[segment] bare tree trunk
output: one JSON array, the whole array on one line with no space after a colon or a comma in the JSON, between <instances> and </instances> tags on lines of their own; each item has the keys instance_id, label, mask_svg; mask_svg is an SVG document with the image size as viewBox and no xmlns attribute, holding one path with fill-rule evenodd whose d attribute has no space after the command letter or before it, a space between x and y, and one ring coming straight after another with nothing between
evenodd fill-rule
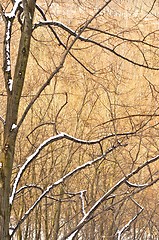
<instances>
[{"instance_id":1,"label":"bare tree trunk","mask_svg":"<svg viewBox=\"0 0 159 240\"><path fill-rule=\"evenodd\" d=\"M11 177L10 170L11 166L10 165L10 160L8 154L3 152L1 155L0 160L1 165L0 174L0 239L8 240L9 239L9 228L10 212L9 199L10 187L9 182L10 184L10 175Z\"/></svg>"},{"instance_id":2,"label":"bare tree trunk","mask_svg":"<svg viewBox=\"0 0 159 240\"><path fill-rule=\"evenodd\" d=\"M15 147L15 143L18 130L16 126L19 106L22 91L24 82L25 75L29 53L31 36L32 32L32 22L35 6L35 0L31 0L27 1L23 1L24 17L24 22L22 28L18 54L15 69L12 90L9 84L10 84L12 80L11 76L10 53L11 25L13 21L13 17L5 17L6 30L4 40L4 66L3 66L5 82L7 93L7 106L6 117L4 127L4 140L3 147L0 158L0 239L5 240L10 239L9 233L9 229L10 213L11 207L9 202L10 190L10 182L11 178Z\"/></svg>"}]
</instances>

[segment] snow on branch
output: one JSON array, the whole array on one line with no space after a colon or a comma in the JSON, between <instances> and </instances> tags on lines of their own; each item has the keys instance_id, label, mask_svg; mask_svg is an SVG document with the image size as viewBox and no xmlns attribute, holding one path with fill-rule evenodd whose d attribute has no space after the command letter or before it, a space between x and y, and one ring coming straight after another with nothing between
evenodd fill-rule
<instances>
[{"instance_id":1,"label":"snow on branch","mask_svg":"<svg viewBox=\"0 0 159 240\"><path fill-rule=\"evenodd\" d=\"M106 136L100 139L92 140L89 141L76 138L66 133L62 132L55 136L50 137L41 144L39 146L32 155L31 155L27 158L25 162L20 169L16 177L14 182L13 187L12 193L10 199L10 204L12 205L16 192L17 187L20 180L23 174L26 169L35 158L39 155L42 150L43 149L47 146L53 142L63 139L66 139L72 141L76 143L89 145L98 144L102 141L108 137L109 136ZM118 143L118 145L121 145L121 143ZM116 146L113 146L113 150L115 147Z\"/></svg>"},{"instance_id":2,"label":"snow on branch","mask_svg":"<svg viewBox=\"0 0 159 240\"><path fill-rule=\"evenodd\" d=\"M148 165L158 160L159 160L159 155L158 155L153 158L150 159L145 162L128 174L122 178L108 191L98 200L96 202L88 212L84 214L83 218L81 220L77 226L69 233L63 238L60 240L72 240L78 233L83 226L89 221L90 221L92 215L104 201L108 200L112 195L119 187L125 183L132 177L137 174L141 170ZM23 216L20 220L17 225L14 229L11 235L12 237L18 228L25 220L40 202L50 191L51 190L57 186L65 181L65 180L74 175L78 172L98 162L103 159L111 152L122 145L118 143L117 145L113 146L109 149L102 155L97 158L92 160L85 163L71 171L51 185L47 187L47 188L39 197ZM12 204L15 193L16 192L12 192L12 195L10 201ZM159 180L159 178L157 178L157 179L150 183L149 186L155 183ZM59 135L58 135L59 139L64 137L63 136ZM17 186L13 186L15 187L14 191L15 191ZM18 181L18 179L16 176L16 181ZM57 136L53 137L55 138L56 137L57 139ZM20 169L19 173L22 170ZM46 143L48 145L47 140ZM18 172L19 178L20 176Z\"/></svg>"},{"instance_id":3,"label":"snow on branch","mask_svg":"<svg viewBox=\"0 0 159 240\"><path fill-rule=\"evenodd\" d=\"M42 26L49 26L53 25L51 26L56 26L61 28L66 31L70 34L76 37L77 35L77 33L66 25L61 22L57 21L39 21L39 22L34 24L33 30L34 30L39 27ZM84 39L83 37L80 38Z\"/></svg>"},{"instance_id":4,"label":"snow on branch","mask_svg":"<svg viewBox=\"0 0 159 240\"><path fill-rule=\"evenodd\" d=\"M129 187L138 188L144 188L150 185L148 184L135 184L128 181L126 181L126 183Z\"/></svg>"},{"instance_id":5,"label":"snow on branch","mask_svg":"<svg viewBox=\"0 0 159 240\"><path fill-rule=\"evenodd\" d=\"M140 204L139 206L139 202L138 204L133 198L132 200L140 209L140 210L129 222L125 225L124 225L122 229L117 231L116 236L117 234L117 240L121 240L122 234L130 228L132 223L133 223L142 212L144 209Z\"/></svg>"},{"instance_id":6,"label":"snow on branch","mask_svg":"<svg viewBox=\"0 0 159 240\"><path fill-rule=\"evenodd\" d=\"M49 28L57 40L59 45L60 46L64 46L62 47L66 50L67 47L66 46L60 38L56 32L51 25L48 25ZM84 65L86 64L84 64L76 57L70 52L69 51L70 56L76 61L88 72L93 75L95 72L91 70ZM48 21L47 20L45 13L41 7L37 4L36 3L36 8L39 12L44 20L44 21ZM33 28L33 31L35 27L36 29L36 23Z\"/></svg>"},{"instance_id":7,"label":"snow on branch","mask_svg":"<svg viewBox=\"0 0 159 240\"><path fill-rule=\"evenodd\" d=\"M8 81L8 87L10 91L11 92L12 92L13 84L13 80L10 78Z\"/></svg>"},{"instance_id":8,"label":"snow on branch","mask_svg":"<svg viewBox=\"0 0 159 240\"><path fill-rule=\"evenodd\" d=\"M11 67L10 50L11 32L12 28L12 24L19 6L22 1L20 0L16 0L10 13L5 13L2 8L2 6L0 6L1 8L1 13L5 23L5 30L4 47L4 72L11 72ZM9 73L9 78L6 80L8 81L7 83L9 91L12 91L12 80L10 75Z\"/></svg>"},{"instance_id":9,"label":"snow on branch","mask_svg":"<svg viewBox=\"0 0 159 240\"><path fill-rule=\"evenodd\" d=\"M43 142L35 151L34 153L27 158L25 162L20 169L16 177L14 182L13 187L12 193L10 199L10 204L12 205L15 195L18 184L24 172L31 162L40 154L41 150L52 142L55 141L59 140L63 138L63 134L59 134L59 135L51 137Z\"/></svg>"},{"instance_id":10,"label":"snow on branch","mask_svg":"<svg viewBox=\"0 0 159 240\"><path fill-rule=\"evenodd\" d=\"M41 191L42 193L43 191L43 189L39 186L35 184L27 184L23 186L19 189L18 190L16 193L16 194L20 193L20 192L25 190L26 189L31 188L35 188Z\"/></svg>"},{"instance_id":11,"label":"snow on branch","mask_svg":"<svg viewBox=\"0 0 159 240\"><path fill-rule=\"evenodd\" d=\"M12 22L9 18L6 23L5 37L4 48L5 48L4 51L5 56L4 69L5 72L9 72L11 71L11 67L10 52L10 46L11 34ZM9 81L8 84L9 86Z\"/></svg>"},{"instance_id":12,"label":"snow on branch","mask_svg":"<svg viewBox=\"0 0 159 240\"><path fill-rule=\"evenodd\" d=\"M80 36L79 32L78 34L70 28L67 27L67 26L60 22L56 21L43 21L45 22L40 22L34 25L33 29L37 28L38 26L47 25L53 25L62 27L64 30L68 31L68 32L76 37L79 35ZM107 0L109 1L106 1L104 5L100 8L99 9L86 23L84 27L84 29L98 16L101 11L102 13L102 10L104 10L112 0ZM80 29L82 33L83 31L82 27L81 29ZM40 11L40 12L44 13L41 11Z\"/></svg>"},{"instance_id":13,"label":"snow on branch","mask_svg":"<svg viewBox=\"0 0 159 240\"><path fill-rule=\"evenodd\" d=\"M74 239L74 238L85 224L90 221L92 215L98 207L112 195L120 186L127 182L130 178L136 174L142 169L146 166L158 160L159 160L159 155L157 155L157 156L148 160L142 164L137 168L125 176L120 180L108 191L98 200L96 202L92 207L85 215L78 224L71 232L67 234L67 236L61 238L60 240L70 240ZM159 178L158 178L152 182L149 186L155 183L159 180ZM130 225L132 221L134 221L136 218L136 216L128 223ZM141 210L137 215L138 216L141 212ZM143 212L143 209L142 210Z\"/></svg>"},{"instance_id":14,"label":"snow on branch","mask_svg":"<svg viewBox=\"0 0 159 240\"><path fill-rule=\"evenodd\" d=\"M86 190L84 190L80 192L81 206L81 210L84 217L86 215L85 208L85 198Z\"/></svg>"},{"instance_id":15,"label":"snow on branch","mask_svg":"<svg viewBox=\"0 0 159 240\"><path fill-rule=\"evenodd\" d=\"M16 124L12 124L11 131L12 131L17 128L17 125Z\"/></svg>"},{"instance_id":16,"label":"snow on branch","mask_svg":"<svg viewBox=\"0 0 159 240\"><path fill-rule=\"evenodd\" d=\"M51 185L47 187L47 188L39 197L34 203L23 216L13 231L11 236L13 236L17 229L25 220L35 208L39 203L50 191L51 190L62 183L67 179L71 177L77 173L78 172L90 166L91 166L96 163L103 159L110 153L116 149L116 148L121 146L121 144L116 144L118 145L114 145L103 154L95 159L89 161L79 166L68 173ZM12 193L10 200L10 204L12 204L16 193L16 188L19 181L21 170L22 172L22 168L21 168L15 180ZM59 138L61 137L60 135ZM86 213L85 215L87 216Z\"/></svg>"},{"instance_id":17,"label":"snow on branch","mask_svg":"<svg viewBox=\"0 0 159 240\"><path fill-rule=\"evenodd\" d=\"M0 11L4 21L5 25L4 43L4 59L3 68L5 79L5 83L7 91L12 92L12 88L13 82L11 75L11 59L10 55L11 55L10 51L11 36L12 30L12 26L16 13L18 10L19 6L21 2L20 0L15 0L13 7L10 13L5 13L1 4L0 5Z\"/></svg>"},{"instance_id":18,"label":"snow on branch","mask_svg":"<svg viewBox=\"0 0 159 240\"><path fill-rule=\"evenodd\" d=\"M79 195L80 200L81 204L81 212L84 217L86 213L85 211L85 207L86 197L87 190L83 190L79 191L74 193L75 192L65 192L65 195L66 193L69 197L70 198L74 197L75 196Z\"/></svg>"},{"instance_id":19,"label":"snow on branch","mask_svg":"<svg viewBox=\"0 0 159 240\"><path fill-rule=\"evenodd\" d=\"M15 18L16 14L17 11L19 6L22 1L23 0L15 0L15 2L12 9L10 13L5 13L5 15L6 17L12 19L10 18Z\"/></svg>"}]
</instances>

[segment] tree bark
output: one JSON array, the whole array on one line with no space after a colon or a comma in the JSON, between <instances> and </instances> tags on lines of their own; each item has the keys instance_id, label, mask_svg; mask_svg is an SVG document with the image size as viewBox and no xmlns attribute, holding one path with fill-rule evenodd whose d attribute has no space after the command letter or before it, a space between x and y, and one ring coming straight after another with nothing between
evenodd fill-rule
<instances>
[{"instance_id":1,"label":"tree bark","mask_svg":"<svg viewBox=\"0 0 159 240\"><path fill-rule=\"evenodd\" d=\"M16 137L18 132L18 127L12 128L17 125L18 112L21 95L23 88L24 81L28 59L29 53L31 36L32 32L32 26L33 18L35 7L35 0L30 0L26 1L23 1L24 20L23 25L21 31L21 35L19 45L19 49L14 73L12 90L9 87L9 81L13 79L11 79L11 68L7 68L7 60L9 63L9 56L10 52L7 52L8 50L6 46L10 47L10 43L8 39L11 38L11 31L9 36L7 35L8 27L7 29L8 23L12 25L13 19L6 18L5 25L6 23L6 31L4 39L4 68L3 66L5 82L7 93L7 106L5 122L4 127L4 140L1 152L0 159L0 240L10 240L9 229L10 215L11 207L9 202L10 192L10 185L15 148Z\"/></svg>"}]
</instances>

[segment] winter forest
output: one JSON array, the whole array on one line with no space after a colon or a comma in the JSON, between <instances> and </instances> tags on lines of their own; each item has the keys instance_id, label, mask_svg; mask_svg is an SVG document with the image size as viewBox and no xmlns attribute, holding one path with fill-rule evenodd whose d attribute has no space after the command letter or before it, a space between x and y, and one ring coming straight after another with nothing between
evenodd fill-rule
<instances>
[{"instance_id":1,"label":"winter forest","mask_svg":"<svg viewBox=\"0 0 159 240\"><path fill-rule=\"evenodd\" d=\"M0 240L128 240L159 240L159 102L159 0L153 0L13 0L0 0L0 143Z\"/></svg>"}]
</instances>

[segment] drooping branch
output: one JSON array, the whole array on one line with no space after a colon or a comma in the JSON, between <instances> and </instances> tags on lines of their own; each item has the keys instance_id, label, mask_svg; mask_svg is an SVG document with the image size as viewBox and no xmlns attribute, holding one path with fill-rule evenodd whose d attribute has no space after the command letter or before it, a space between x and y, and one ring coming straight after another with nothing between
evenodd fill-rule
<instances>
[{"instance_id":1,"label":"drooping branch","mask_svg":"<svg viewBox=\"0 0 159 240\"><path fill-rule=\"evenodd\" d=\"M41 144L39 146L32 155L31 155L27 158L25 162L20 169L16 177L14 182L13 187L12 193L10 199L10 204L12 205L15 195L18 184L22 176L26 169L32 162L40 153L45 147L54 142L64 139L66 139L73 142L81 144L89 145L100 144L100 142L101 142L110 137L111 136L106 136L100 139L92 140L88 141L79 139L65 133L60 133L55 136L50 137ZM122 146L122 145L119 141L117 144ZM114 147L113 148L114 150Z\"/></svg>"},{"instance_id":2,"label":"drooping branch","mask_svg":"<svg viewBox=\"0 0 159 240\"><path fill-rule=\"evenodd\" d=\"M126 183L129 187L136 188L144 188L149 186L148 182L147 184L138 184L132 183L128 181L126 181Z\"/></svg>"}]
</instances>

